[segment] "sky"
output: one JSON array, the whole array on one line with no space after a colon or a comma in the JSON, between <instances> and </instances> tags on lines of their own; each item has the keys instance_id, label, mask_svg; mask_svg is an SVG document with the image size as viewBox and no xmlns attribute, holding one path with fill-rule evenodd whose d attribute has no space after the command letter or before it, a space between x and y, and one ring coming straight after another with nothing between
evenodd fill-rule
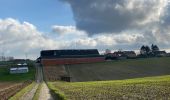
<instances>
[{"instance_id":1,"label":"sky","mask_svg":"<svg viewBox=\"0 0 170 100\"><path fill-rule=\"evenodd\" d=\"M149 45L154 44L158 45L160 49L170 51L170 9L169 0L0 0L0 55L10 56L14 56L16 58L25 58L25 54L29 59L35 59L40 56L40 51L50 49L90 49L95 48L100 51L104 51L105 49L118 50L120 49L125 50L138 50L143 45Z\"/></svg>"}]
</instances>

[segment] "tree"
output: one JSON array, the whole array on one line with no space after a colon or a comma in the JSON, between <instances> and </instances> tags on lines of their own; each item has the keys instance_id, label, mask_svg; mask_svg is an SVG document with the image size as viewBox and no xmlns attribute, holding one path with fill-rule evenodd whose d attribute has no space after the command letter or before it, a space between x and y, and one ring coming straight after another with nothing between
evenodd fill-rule
<instances>
[{"instance_id":1,"label":"tree","mask_svg":"<svg viewBox=\"0 0 170 100\"><path fill-rule=\"evenodd\" d=\"M151 52L151 50L149 46L145 46L146 53L148 56Z\"/></svg>"},{"instance_id":2,"label":"tree","mask_svg":"<svg viewBox=\"0 0 170 100\"><path fill-rule=\"evenodd\" d=\"M159 49L157 45L152 44L151 47L152 51L152 55L155 56L157 55L157 51L159 51Z\"/></svg>"},{"instance_id":3,"label":"tree","mask_svg":"<svg viewBox=\"0 0 170 100\"><path fill-rule=\"evenodd\" d=\"M143 45L140 50L140 54L142 55L146 55L146 53L145 46Z\"/></svg>"},{"instance_id":4,"label":"tree","mask_svg":"<svg viewBox=\"0 0 170 100\"><path fill-rule=\"evenodd\" d=\"M140 50L140 54L142 55L149 56L151 52L151 50L149 46L145 46L143 45Z\"/></svg>"},{"instance_id":5,"label":"tree","mask_svg":"<svg viewBox=\"0 0 170 100\"><path fill-rule=\"evenodd\" d=\"M153 54L155 51L159 51L159 49L157 45L153 45L152 43L151 47Z\"/></svg>"},{"instance_id":6,"label":"tree","mask_svg":"<svg viewBox=\"0 0 170 100\"><path fill-rule=\"evenodd\" d=\"M157 51L159 51L159 49L157 45L152 44L151 47L150 49L150 47L146 45L146 46L143 45L140 50L140 54L144 56L149 57L147 56L151 57L156 55Z\"/></svg>"}]
</instances>

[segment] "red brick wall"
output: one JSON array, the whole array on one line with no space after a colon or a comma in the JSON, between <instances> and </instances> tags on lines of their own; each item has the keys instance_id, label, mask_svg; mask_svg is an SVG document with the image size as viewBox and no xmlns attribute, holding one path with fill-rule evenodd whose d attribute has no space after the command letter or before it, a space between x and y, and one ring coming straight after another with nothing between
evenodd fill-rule
<instances>
[{"instance_id":1,"label":"red brick wall","mask_svg":"<svg viewBox=\"0 0 170 100\"><path fill-rule=\"evenodd\" d=\"M49 59L41 59L41 62L43 66L53 66L58 65L69 64L73 64L88 63L101 62L105 61L105 58L103 57L96 57L94 58L63 58Z\"/></svg>"}]
</instances>

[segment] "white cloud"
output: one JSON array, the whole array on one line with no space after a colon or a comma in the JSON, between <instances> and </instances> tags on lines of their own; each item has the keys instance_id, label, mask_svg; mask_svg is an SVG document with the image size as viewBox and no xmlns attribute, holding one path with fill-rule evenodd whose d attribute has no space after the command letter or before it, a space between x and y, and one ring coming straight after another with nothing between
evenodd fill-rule
<instances>
[{"instance_id":1,"label":"white cloud","mask_svg":"<svg viewBox=\"0 0 170 100\"><path fill-rule=\"evenodd\" d=\"M36 29L36 27L28 22L26 22L20 23L20 22L16 20L11 18L6 18L8 19L1 19L0 22L0 52L6 53L4 54L7 55L18 57L24 57L25 53L28 53L28 57L30 53L30 55L35 55L30 57L32 58L36 58L35 57L39 56L39 54L40 50L45 49L51 49L60 48L63 46L59 43L57 42L52 39L48 38L45 36L40 32Z\"/></svg>"},{"instance_id":2,"label":"white cloud","mask_svg":"<svg viewBox=\"0 0 170 100\"><path fill-rule=\"evenodd\" d=\"M99 34L91 36L88 36L86 33L75 28L75 26L58 26L57 28L62 30L60 31L54 31L59 34L61 35L59 35L50 33L48 34L43 33L37 30L37 28L32 24L28 22L24 22L22 23L17 20L10 18L6 18L8 19L0 19L0 55L3 51L7 56L13 56L19 58L25 58L25 53L27 53L29 58L35 58L40 55L39 54L42 49L66 49L79 48L83 49L92 48L96 48L100 50L100 51L104 51L107 48L114 50L120 49L128 50L139 49L141 45L145 44L149 44L153 43L157 44L162 47L160 48L166 48L164 49L170 48L170 44L169 40L170 36L170 26L166 26L168 27L162 29L161 27L155 26L154 27L154 28L150 30L146 29L148 31L147 33L143 33L138 31L128 31L122 32L118 34L113 33L107 34ZM50 34L52 36L46 36ZM56 29L56 27L53 28ZM62 32L60 33L57 32Z\"/></svg>"},{"instance_id":3,"label":"white cloud","mask_svg":"<svg viewBox=\"0 0 170 100\"><path fill-rule=\"evenodd\" d=\"M67 35L72 34L70 35L75 35L79 36L86 35L86 32L78 30L75 26L63 26L59 25L55 25L51 27L53 28L52 29L54 33L57 33L61 35Z\"/></svg>"}]
</instances>

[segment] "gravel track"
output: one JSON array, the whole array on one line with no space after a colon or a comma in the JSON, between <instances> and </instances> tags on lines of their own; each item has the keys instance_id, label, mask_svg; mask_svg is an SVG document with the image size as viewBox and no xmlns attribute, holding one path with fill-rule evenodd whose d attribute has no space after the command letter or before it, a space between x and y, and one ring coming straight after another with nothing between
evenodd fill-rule
<instances>
[{"instance_id":1,"label":"gravel track","mask_svg":"<svg viewBox=\"0 0 170 100\"><path fill-rule=\"evenodd\" d=\"M49 88L47 87L47 85L45 84L45 82L43 82L43 70L42 70L42 67L40 65L36 65L37 68L37 76L36 77L37 77L37 83L42 83L42 87L40 91L39 100L54 100L53 97L51 96ZM42 82L43 82L43 83Z\"/></svg>"},{"instance_id":2,"label":"gravel track","mask_svg":"<svg viewBox=\"0 0 170 100\"><path fill-rule=\"evenodd\" d=\"M19 100L32 100L35 94L37 89L38 89L38 87L42 82L42 87L40 91L39 98L39 100L54 100L51 94L50 95L50 90L49 89L45 83L44 81L43 83L43 72L42 68L39 64L35 64L36 69L36 73L35 77L36 83L35 85L31 90L24 94L23 95Z\"/></svg>"}]
</instances>

